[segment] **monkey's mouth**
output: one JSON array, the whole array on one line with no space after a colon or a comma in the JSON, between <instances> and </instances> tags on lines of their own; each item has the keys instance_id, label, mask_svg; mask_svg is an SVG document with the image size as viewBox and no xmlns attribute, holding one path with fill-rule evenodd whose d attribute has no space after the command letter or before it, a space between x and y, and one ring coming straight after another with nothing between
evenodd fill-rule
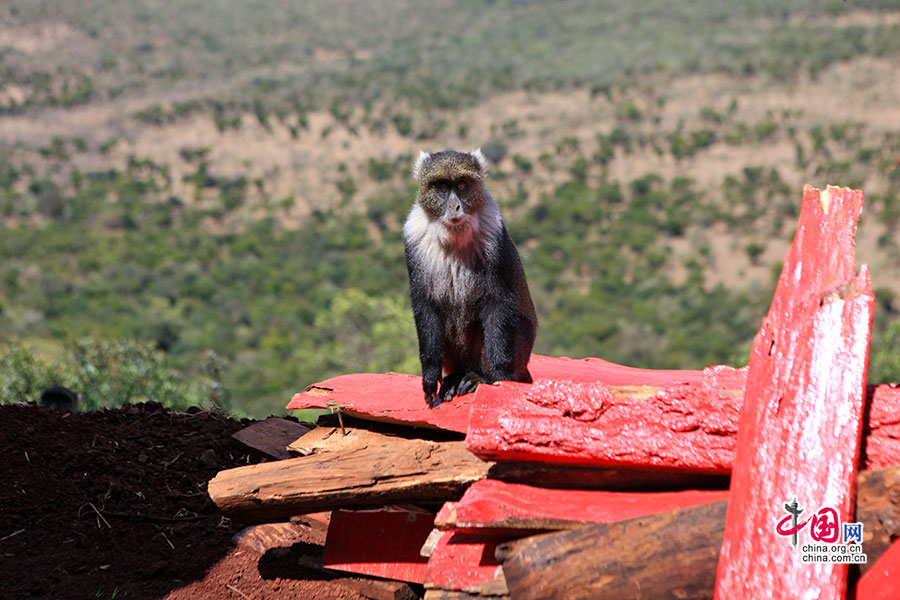
<instances>
[{"instance_id":1,"label":"monkey's mouth","mask_svg":"<svg viewBox=\"0 0 900 600\"><path fill-rule=\"evenodd\" d=\"M445 218L444 225L449 229L454 230L458 230L463 228L467 226L468 222L468 215L462 215L458 217Z\"/></svg>"}]
</instances>

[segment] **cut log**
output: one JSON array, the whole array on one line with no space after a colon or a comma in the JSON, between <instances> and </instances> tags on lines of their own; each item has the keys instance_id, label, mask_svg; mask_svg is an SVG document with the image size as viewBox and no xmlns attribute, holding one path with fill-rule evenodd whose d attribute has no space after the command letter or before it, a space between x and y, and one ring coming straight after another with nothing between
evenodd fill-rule
<instances>
[{"instance_id":1,"label":"cut log","mask_svg":"<svg viewBox=\"0 0 900 600\"><path fill-rule=\"evenodd\" d=\"M565 598L569 599L686 598L710 598L716 581L714 565L722 539L727 502L721 501L616 523L588 525L575 530L539 535L501 545L497 550L511 597L522 599Z\"/></svg>"},{"instance_id":2,"label":"cut log","mask_svg":"<svg viewBox=\"0 0 900 600\"><path fill-rule=\"evenodd\" d=\"M332 569L420 584L424 583L428 559L420 555L420 549L432 530L434 515L424 511L394 507L365 511L333 511L323 558L323 566Z\"/></svg>"},{"instance_id":3,"label":"cut log","mask_svg":"<svg viewBox=\"0 0 900 600\"><path fill-rule=\"evenodd\" d=\"M465 444L475 454L487 460L525 460L611 468L672 469L682 472L727 474L732 464L743 382L742 371L725 367L707 369L701 382L667 387L625 386L559 381L539 381L532 384L505 383L499 386L478 386Z\"/></svg>"},{"instance_id":4,"label":"cut log","mask_svg":"<svg viewBox=\"0 0 900 600\"><path fill-rule=\"evenodd\" d=\"M467 489L461 500L445 503L435 519L435 527L473 533L489 531L525 534L531 531L547 531L577 528L587 523L612 522L728 499L728 491L695 490L670 492L630 492L563 490L541 488L492 480L484 480L475 483Z\"/></svg>"},{"instance_id":5,"label":"cut log","mask_svg":"<svg viewBox=\"0 0 900 600\"><path fill-rule=\"evenodd\" d=\"M851 520L862 426L868 354L874 303L869 274L864 264L858 277L855 273L854 235L864 196L858 191L829 187L823 191L805 187L799 226L778 282L773 302L751 350L745 399L741 415L724 540L718 567L716 598L736 598L753 589L754 596L775 599L802 596L824 599L844 597L849 566L823 563L803 564L801 551L776 531L776 524L786 515L785 506L796 498L806 511L804 519L823 509L836 510L837 524Z\"/></svg>"},{"instance_id":6,"label":"cut log","mask_svg":"<svg viewBox=\"0 0 900 600\"><path fill-rule=\"evenodd\" d=\"M880 558L872 564L868 572L859 579L856 588L856 600L895 600L898 596L898 580L900 580L900 541L892 544Z\"/></svg>"},{"instance_id":7,"label":"cut log","mask_svg":"<svg viewBox=\"0 0 900 600\"><path fill-rule=\"evenodd\" d=\"M287 406L288 409L339 408L345 413L359 418L427 427L435 427L463 433L467 431L470 409L474 396L470 395L459 396L451 402L441 404L437 409L431 409L425 404L420 377L402 374L353 374L336 377L310 386L303 392L295 395ZM553 358L532 354L528 367L535 381L548 380L561 380L577 382L593 382L602 381L610 385L644 385L661 386L699 383L703 378L702 372L686 370L649 370L622 366L596 358L581 359Z\"/></svg>"},{"instance_id":8,"label":"cut log","mask_svg":"<svg viewBox=\"0 0 900 600\"><path fill-rule=\"evenodd\" d=\"M425 501L441 502L458 499L470 484L487 476L491 465L475 457L465 449L463 442L438 442L382 436L379 440L364 446L221 471L209 482L208 491L211 498L225 515L241 522L256 522L285 520L293 515L329 509Z\"/></svg>"},{"instance_id":9,"label":"cut log","mask_svg":"<svg viewBox=\"0 0 900 600\"><path fill-rule=\"evenodd\" d=\"M489 536L482 533L471 534L460 532L444 531L440 537L428 561L425 578L425 587L455 591L459 591L486 596L506 596L508 592L503 572L495 556L495 549L499 543L508 541L508 537Z\"/></svg>"},{"instance_id":10,"label":"cut log","mask_svg":"<svg viewBox=\"0 0 900 600\"><path fill-rule=\"evenodd\" d=\"M270 417L264 421L255 423L235 433L231 437L241 445L249 450L267 457L279 460L291 457L286 449L288 445L308 432L310 428L289 420L276 417Z\"/></svg>"},{"instance_id":11,"label":"cut log","mask_svg":"<svg viewBox=\"0 0 900 600\"><path fill-rule=\"evenodd\" d=\"M863 548L868 556L867 563L859 565L860 572L864 573L872 567L876 558L884 553L900 535L900 466L878 470L861 472L858 479L858 487L856 513L856 520L864 523L863 538Z\"/></svg>"}]
</instances>

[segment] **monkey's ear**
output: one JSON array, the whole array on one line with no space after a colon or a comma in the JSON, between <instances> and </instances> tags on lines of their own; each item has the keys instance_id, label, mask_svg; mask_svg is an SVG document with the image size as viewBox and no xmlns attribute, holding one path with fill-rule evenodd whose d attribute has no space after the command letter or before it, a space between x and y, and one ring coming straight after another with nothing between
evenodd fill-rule
<instances>
[{"instance_id":1,"label":"monkey's ear","mask_svg":"<svg viewBox=\"0 0 900 600\"><path fill-rule=\"evenodd\" d=\"M474 158L479 167L479 169L482 173L483 176L487 176L489 170L487 160L479 147L475 150L469 153Z\"/></svg>"},{"instance_id":2,"label":"monkey's ear","mask_svg":"<svg viewBox=\"0 0 900 600\"><path fill-rule=\"evenodd\" d=\"M429 159L431 155L421 150L414 163L412 172L414 178L417 182L421 180L420 179L422 168L425 162Z\"/></svg>"}]
</instances>

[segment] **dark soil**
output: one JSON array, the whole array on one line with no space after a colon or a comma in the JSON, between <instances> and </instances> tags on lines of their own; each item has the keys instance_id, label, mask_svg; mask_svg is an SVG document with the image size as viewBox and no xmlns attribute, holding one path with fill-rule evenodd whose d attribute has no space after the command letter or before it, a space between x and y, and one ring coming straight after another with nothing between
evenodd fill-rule
<instances>
[{"instance_id":1,"label":"dark soil","mask_svg":"<svg viewBox=\"0 0 900 600\"><path fill-rule=\"evenodd\" d=\"M246 424L215 414L192 409L186 413L167 411L155 402L112 410L73 413L30 406L0 405L0 599L44 598L117 599L220 599L313 598L326 600L362 598L352 590L356 578L336 578L296 567L321 557L322 530L304 532L303 522L296 523L296 544L270 549L264 554L246 546L236 547L231 538L245 526L223 518L206 493L207 483L219 470L260 461L239 448L229 436Z\"/></svg>"}]
</instances>

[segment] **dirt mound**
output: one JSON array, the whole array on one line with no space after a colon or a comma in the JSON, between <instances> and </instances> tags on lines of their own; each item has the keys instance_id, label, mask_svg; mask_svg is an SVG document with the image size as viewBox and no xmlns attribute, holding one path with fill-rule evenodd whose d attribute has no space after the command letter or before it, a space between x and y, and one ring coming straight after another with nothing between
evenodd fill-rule
<instances>
[{"instance_id":1,"label":"dirt mound","mask_svg":"<svg viewBox=\"0 0 900 600\"><path fill-rule=\"evenodd\" d=\"M358 598L346 580L327 578L295 568L269 568L258 552L244 546L236 548L231 539L244 526L223 518L206 494L206 483L221 469L260 461L237 447L229 436L248 423L193 409L185 413L166 411L156 402L88 413L72 413L29 406L0 405L0 599L43 598L151 599L224 598ZM301 527L295 545L276 549L284 556L321 554L321 535L304 538Z\"/></svg>"}]
</instances>

